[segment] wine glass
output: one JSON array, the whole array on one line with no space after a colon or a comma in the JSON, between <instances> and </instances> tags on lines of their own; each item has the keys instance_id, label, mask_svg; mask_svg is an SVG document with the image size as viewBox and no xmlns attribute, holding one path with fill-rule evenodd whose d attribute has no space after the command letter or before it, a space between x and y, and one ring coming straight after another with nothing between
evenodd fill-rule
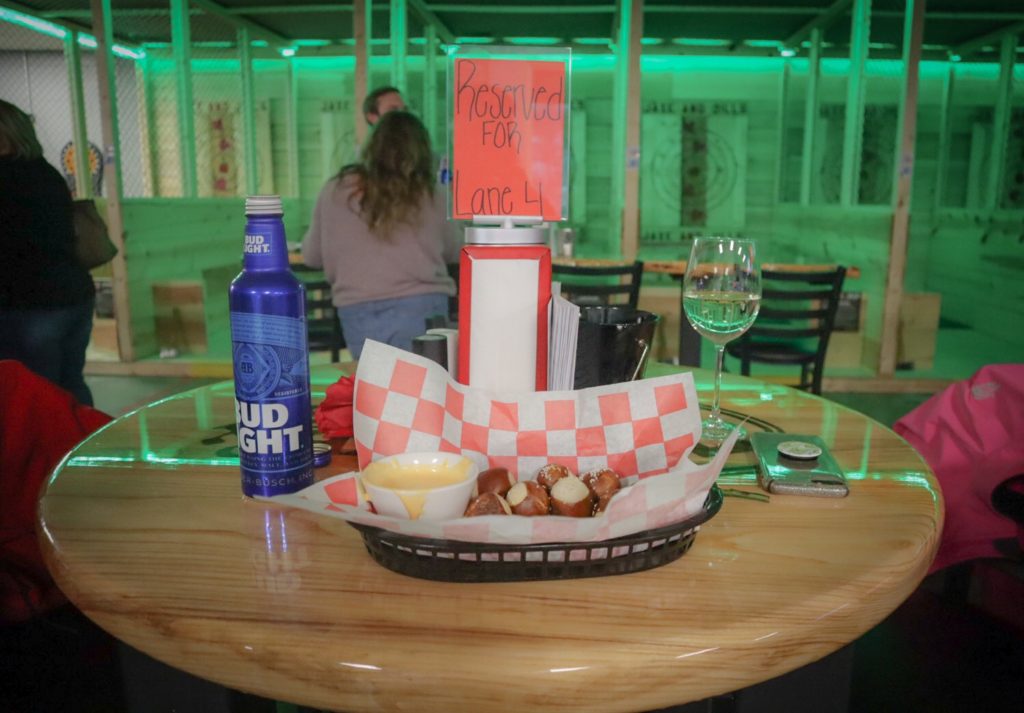
<instances>
[{"instance_id":1,"label":"wine glass","mask_svg":"<svg viewBox=\"0 0 1024 713\"><path fill-rule=\"evenodd\" d=\"M760 271L755 262L755 246L752 240L734 238L700 237L694 240L684 279L683 292L683 306L686 317L699 334L712 341L716 349L716 361L712 410L710 416L702 422L702 441L710 445L721 444L736 426L723 420L720 414L720 389L725 347L726 343L743 334L753 323L759 311L761 295ZM740 427L740 438L746 437L745 430Z\"/></svg>"}]
</instances>

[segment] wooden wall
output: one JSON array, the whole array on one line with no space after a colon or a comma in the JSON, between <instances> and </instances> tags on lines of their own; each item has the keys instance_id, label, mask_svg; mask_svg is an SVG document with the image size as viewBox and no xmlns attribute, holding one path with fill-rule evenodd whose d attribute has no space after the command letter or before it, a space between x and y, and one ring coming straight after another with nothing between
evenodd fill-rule
<instances>
[{"instance_id":1,"label":"wooden wall","mask_svg":"<svg viewBox=\"0 0 1024 713\"><path fill-rule=\"evenodd\" d=\"M230 358L230 335L227 318L227 288L231 274L240 271L245 221L243 199L129 199L122 202L125 230L125 256L127 268L132 338L139 359L159 354L157 327L158 306L154 302L154 285L201 286L203 301L199 309L203 312L209 356ZM298 201L285 201L286 232L291 240L300 240ZM187 297L181 304L183 321L190 322L195 313L195 302Z\"/></svg>"}]
</instances>

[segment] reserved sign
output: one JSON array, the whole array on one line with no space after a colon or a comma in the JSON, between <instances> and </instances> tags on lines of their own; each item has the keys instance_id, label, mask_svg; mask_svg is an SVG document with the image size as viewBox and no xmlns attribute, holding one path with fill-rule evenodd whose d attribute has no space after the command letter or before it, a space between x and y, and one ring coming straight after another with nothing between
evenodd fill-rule
<instances>
[{"instance_id":1,"label":"reserved sign","mask_svg":"<svg viewBox=\"0 0 1024 713\"><path fill-rule=\"evenodd\" d=\"M454 63L454 109L452 173L452 218L466 220L476 215L540 216L547 221L563 219L563 170L565 153L566 65L560 61L459 58Z\"/></svg>"}]
</instances>

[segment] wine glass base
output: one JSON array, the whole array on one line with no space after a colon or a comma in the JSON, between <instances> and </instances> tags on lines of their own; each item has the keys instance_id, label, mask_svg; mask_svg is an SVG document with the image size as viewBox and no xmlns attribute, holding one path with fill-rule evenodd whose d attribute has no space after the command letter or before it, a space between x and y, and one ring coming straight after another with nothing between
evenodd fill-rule
<instances>
[{"instance_id":1,"label":"wine glass base","mask_svg":"<svg viewBox=\"0 0 1024 713\"><path fill-rule=\"evenodd\" d=\"M743 439L747 438L747 430L742 426L729 423L720 418L712 418L710 417L702 421L702 431L701 442L706 445L715 446L719 445L723 442L735 431L739 431L738 439Z\"/></svg>"}]
</instances>

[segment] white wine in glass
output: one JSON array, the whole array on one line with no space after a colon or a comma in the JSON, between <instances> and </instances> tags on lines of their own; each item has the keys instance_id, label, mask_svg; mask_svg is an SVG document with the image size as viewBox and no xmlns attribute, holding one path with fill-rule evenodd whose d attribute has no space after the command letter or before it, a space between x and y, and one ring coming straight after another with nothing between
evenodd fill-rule
<instances>
[{"instance_id":1,"label":"white wine in glass","mask_svg":"<svg viewBox=\"0 0 1024 713\"><path fill-rule=\"evenodd\" d=\"M760 271L755 261L754 241L735 238L695 238L684 279L683 304L685 315L697 332L714 343L716 350L716 361L712 410L710 416L702 422L702 441L711 445L720 444L737 427L722 419L720 413L720 390L725 344L743 334L753 323L759 311L761 295Z\"/></svg>"}]
</instances>

